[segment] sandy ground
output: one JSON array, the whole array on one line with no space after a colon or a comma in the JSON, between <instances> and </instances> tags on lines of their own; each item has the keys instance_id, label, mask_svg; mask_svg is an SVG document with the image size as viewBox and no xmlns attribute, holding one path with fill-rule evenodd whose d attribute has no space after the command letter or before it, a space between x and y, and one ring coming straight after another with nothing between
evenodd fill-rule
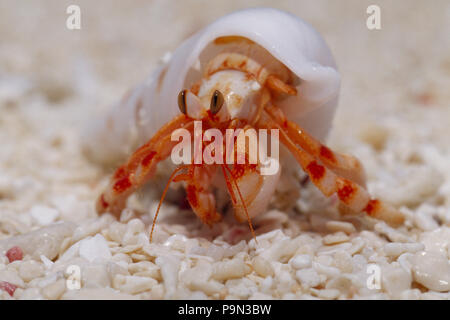
<instances>
[{"instance_id":1,"label":"sandy ground","mask_svg":"<svg viewBox=\"0 0 450 320\"><path fill-rule=\"evenodd\" d=\"M0 290L0 299L168 299L189 298L232 299L450 299L450 90L450 5L448 1L375 1L382 10L382 30L370 31L365 27L366 7L374 1L181 1L120 1L0 1ZM370 193L398 207L406 216L406 223L397 230L367 218L344 219L338 215L335 204L325 198L310 184L303 186L289 211L280 207L274 198L274 208L254 220L259 244L252 239L247 227L227 217L211 230L201 224L193 213L168 202L163 207L153 243L148 242L149 226L159 198L158 189L151 185L137 196L118 222L108 215L98 217L94 210L95 199L112 170L89 162L80 150L80 135L86 121L119 99L126 90L146 77L164 53L173 49L185 38L203 26L228 12L255 5L271 6L289 11L311 23L325 38L334 54L343 78L340 103L328 143L334 149L356 155L366 167ZM66 9L69 4L81 5L82 30L72 31L65 28ZM14 261L14 252L7 251L16 246L25 253L22 259Z\"/></svg>"}]
</instances>

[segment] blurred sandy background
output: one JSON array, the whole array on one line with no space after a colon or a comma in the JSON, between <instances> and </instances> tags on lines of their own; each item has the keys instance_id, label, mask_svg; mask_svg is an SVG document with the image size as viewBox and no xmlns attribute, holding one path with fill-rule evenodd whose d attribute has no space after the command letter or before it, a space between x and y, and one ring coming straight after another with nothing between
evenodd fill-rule
<instances>
[{"instance_id":1,"label":"blurred sandy background","mask_svg":"<svg viewBox=\"0 0 450 320\"><path fill-rule=\"evenodd\" d=\"M442 106L445 99L436 92L444 85L442 77L448 77L450 65L449 45L450 19L450 6L447 0L436 0L431 3L418 0L384 1L345 0L295 1L133 1L15 1L1 0L0 5L0 71L4 74L21 74L38 80L44 78L56 82L69 93L73 92L77 69L82 64L98 81L95 96L101 97L100 104L105 105L116 100L122 91L145 77L164 53L177 47L180 42L195 31L225 14L241 8L257 6L269 6L289 11L308 21L322 34L334 53L343 78L341 108L361 109L352 106L361 104L375 106L388 112L398 106L392 106L387 96L392 92L417 90L417 94L429 94L433 96L428 102ZM65 26L66 9L69 4L80 5L82 17L82 30L69 31ZM381 7L382 30L371 31L366 28L366 9L372 3Z\"/></svg>"}]
</instances>

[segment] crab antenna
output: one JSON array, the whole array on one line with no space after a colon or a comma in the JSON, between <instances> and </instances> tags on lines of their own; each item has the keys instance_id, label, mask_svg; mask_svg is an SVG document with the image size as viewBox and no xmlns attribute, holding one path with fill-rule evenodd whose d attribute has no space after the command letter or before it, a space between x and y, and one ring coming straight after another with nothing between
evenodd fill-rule
<instances>
[{"instance_id":1,"label":"crab antenna","mask_svg":"<svg viewBox=\"0 0 450 320\"><path fill-rule=\"evenodd\" d=\"M150 244L152 241L152 236L156 222L158 214L169 187L171 182L176 178L175 175L178 172L183 169L188 167L187 165L183 165L181 166L180 166L173 171L164 190L162 195L156 212L153 221L150 236Z\"/></svg>"},{"instance_id":2,"label":"crab antenna","mask_svg":"<svg viewBox=\"0 0 450 320\"><path fill-rule=\"evenodd\" d=\"M258 243L256 239L256 237L253 226L252 225L245 202L243 199L242 195L235 179L234 178L232 173L228 166L224 164L222 164L222 168L224 175L225 178L227 182L227 186L229 185L228 182L228 176L227 176L225 171L224 168L227 169L230 174L231 178L236 188L245 212L247 217L248 223L253 237L256 243ZM232 198L234 198L234 192L233 194L232 188L230 191L233 195L232 194Z\"/></svg>"}]
</instances>

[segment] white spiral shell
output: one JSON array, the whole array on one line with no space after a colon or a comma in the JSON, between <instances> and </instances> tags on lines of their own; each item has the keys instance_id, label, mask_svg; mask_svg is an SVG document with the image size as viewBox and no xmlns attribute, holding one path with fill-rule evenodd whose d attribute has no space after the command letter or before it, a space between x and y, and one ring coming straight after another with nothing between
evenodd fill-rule
<instances>
[{"instance_id":1,"label":"white spiral shell","mask_svg":"<svg viewBox=\"0 0 450 320\"><path fill-rule=\"evenodd\" d=\"M217 38L227 36L240 36L251 40L264 48L275 58L284 64L300 79L297 96L286 99L279 104L289 119L298 123L319 140L323 140L329 131L338 99L340 84L340 77L330 50L318 32L301 19L289 13L269 8L253 8L235 12L218 19L183 42L174 52L167 64L158 68L147 80L119 103L112 108L107 116L98 121L86 131L85 148L93 159L103 162L111 162L122 160L139 144L145 142L164 124L178 114L177 95L182 89L187 88L196 80L191 74L202 76L198 72L190 73L199 66L208 62L201 61L201 56L208 56L203 52Z\"/></svg>"}]
</instances>

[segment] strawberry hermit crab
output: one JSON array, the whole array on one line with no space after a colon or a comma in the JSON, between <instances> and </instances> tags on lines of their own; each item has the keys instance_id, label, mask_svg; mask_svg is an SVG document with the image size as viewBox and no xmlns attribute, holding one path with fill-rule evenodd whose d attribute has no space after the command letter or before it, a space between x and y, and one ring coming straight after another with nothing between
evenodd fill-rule
<instances>
[{"instance_id":1,"label":"strawberry hermit crab","mask_svg":"<svg viewBox=\"0 0 450 320\"><path fill-rule=\"evenodd\" d=\"M278 182L284 162L282 158L275 173L262 174L265 164L262 157L249 161L252 142L248 145L237 143L234 138L263 130L276 137L291 154L325 196L336 194L341 202L353 213L363 212L394 225L402 223L403 217L401 213L379 200L371 198L366 189L364 171L359 161L352 156L334 152L322 143L330 128L339 93L340 79L332 54L322 38L312 27L293 15L273 9L259 8L235 12L218 20L186 40L173 54L170 60L153 73L143 84L127 94L119 104L89 132L86 147L93 157L101 160L114 159L128 152L128 147L149 140L140 147L116 170L107 187L99 197L96 206L98 213L108 212L118 215L126 205L127 198L154 175L158 163L171 156L181 137L174 139L174 134L182 129L195 137L213 128L215 134L199 143L191 142L203 154L207 153L217 161L211 163L199 162L191 156L172 173L169 182L183 181L187 199L195 214L206 224L211 225L222 218L216 207L213 188L226 188L232 201L236 218L240 221L248 221L252 231L251 218L265 210ZM237 130L231 139L217 140L221 133L224 137L229 129ZM228 162L230 155L234 160L234 153L243 155L243 161ZM268 150L270 146L259 143L259 148Z\"/></svg>"}]
</instances>

